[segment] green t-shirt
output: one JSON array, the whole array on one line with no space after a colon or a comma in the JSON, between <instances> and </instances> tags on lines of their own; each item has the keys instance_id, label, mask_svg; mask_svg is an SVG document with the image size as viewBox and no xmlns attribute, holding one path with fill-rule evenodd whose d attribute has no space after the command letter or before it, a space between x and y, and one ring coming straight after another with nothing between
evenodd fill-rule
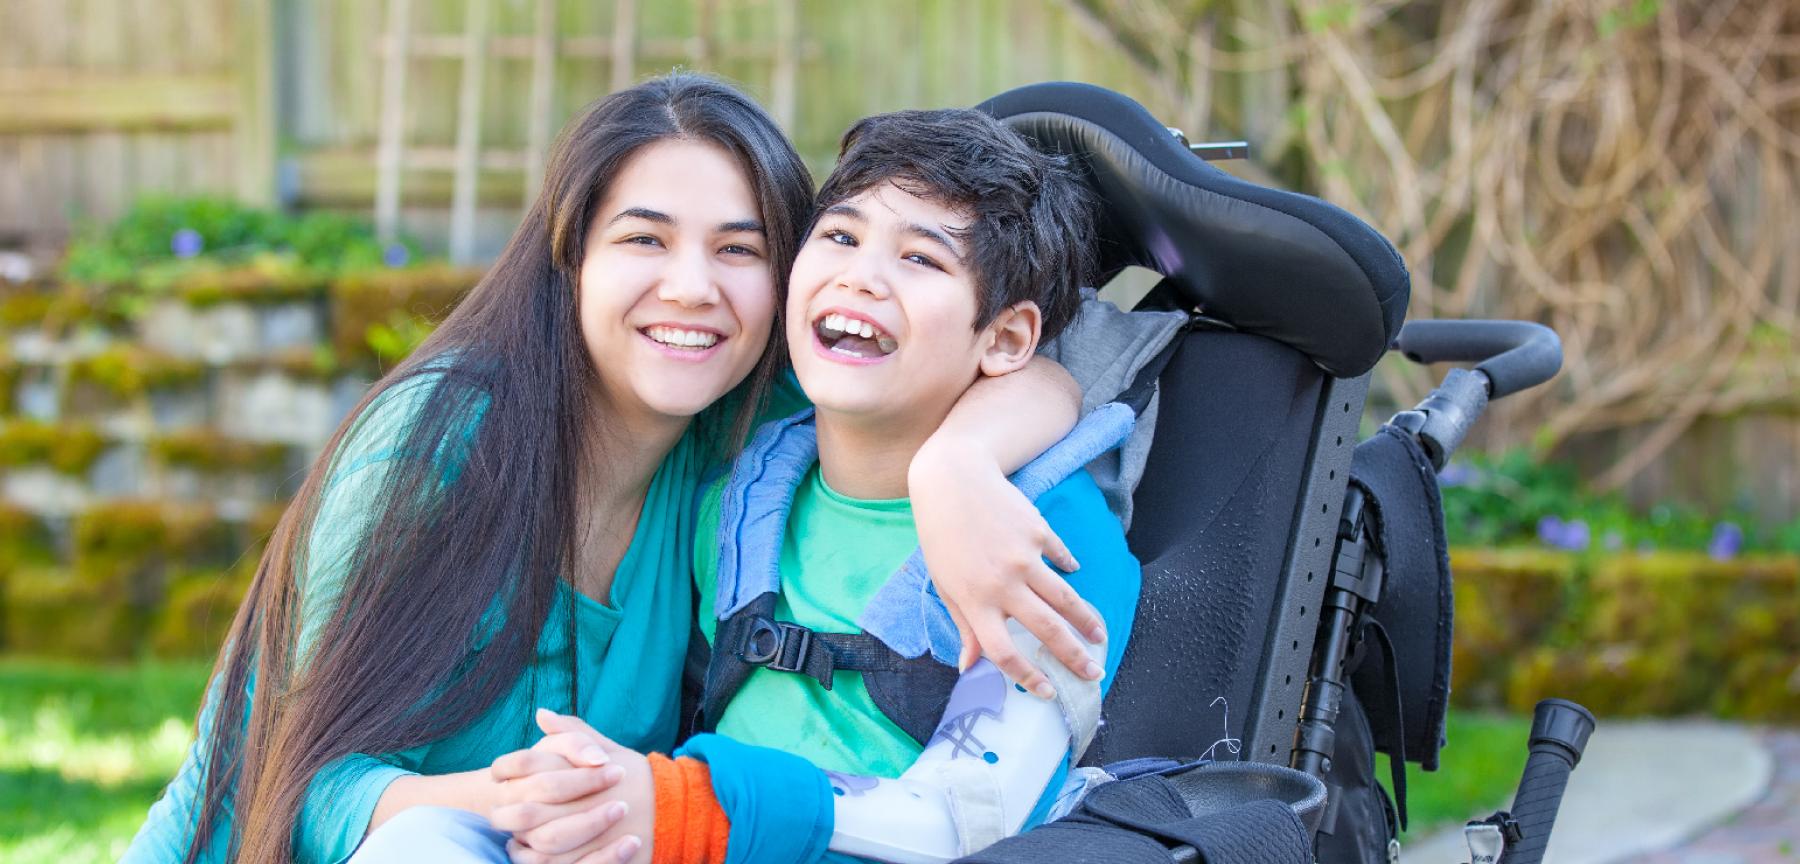
<instances>
[{"instance_id":1,"label":"green t-shirt","mask_svg":"<svg viewBox=\"0 0 1800 864\"><path fill-rule=\"evenodd\" d=\"M540 706L578 715L614 741L641 751L670 749L677 729L680 675L692 624L691 557L695 537L693 501L703 477L717 466L703 445L697 422L664 459L650 484L633 538L617 568L606 603L580 594L561 581L534 656L508 693L474 722L446 738L400 752L346 755L321 770L310 784L294 836L296 861L304 863L344 861L361 842L377 801L390 782L407 774L442 774L486 767L500 755L530 745L541 737L532 714ZM440 376L426 375L388 390L363 411L335 456L310 538L306 568L300 579L302 602L298 656L304 658L325 620L335 611L351 555L368 531L386 472L399 460L424 456L403 450L407 433L425 402L435 396ZM193 835L201 791L203 745L197 742L123 857L133 864L180 861ZM449 435L433 456L447 486L452 484L484 409L476 405L460 439ZM768 414L797 410L800 398L790 376L785 376L772 393ZM223 861L228 825L222 824L204 862ZM571 650L580 704L569 704ZM209 728L217 693L209 693L201 730ZM570 602L575 606L573 638L565 624Z\"/></svg>"},{"instance_id":2,"label":"green t-shirt","mask_svg":"<svg viewBox=\"0 0 1800 864\"><path fill-rule=\"evenodd\" d=\"M919 544L908 498L872 501L849 498L828 488L816 463L795 492L780 554L782 588L777 601L776 617L822 632L858 633L856 618ZM896 778L920 756L921 745L879 711L859 672L836 671L830 692L808 676L756 669L726 708L715 731L741 742L780 749L804 757L823 770ZM697 526L694 571L701 604L700 627L709 644L714 640L717 623L709 613L716 593L718 553L717 531L723 479L706 489Z\"/></svg>"}]
</instances>

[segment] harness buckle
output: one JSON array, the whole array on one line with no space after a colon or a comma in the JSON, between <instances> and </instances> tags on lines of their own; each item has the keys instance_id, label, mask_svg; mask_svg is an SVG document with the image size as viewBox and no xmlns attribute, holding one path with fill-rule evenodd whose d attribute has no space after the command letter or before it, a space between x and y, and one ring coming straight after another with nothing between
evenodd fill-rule
<instances>
[{"instance_id":1,"label":"harness buckle","mask_svg":"<svg viewBox=\"0 0 1800 864\"><path fill-rule=\"evenodd\" d=\"M753 665L779 671L806 673L806 661L811 651L812 631L805 627L758 616L752 622L738 653L740 659Z\"/></svg>"}]
</instances>

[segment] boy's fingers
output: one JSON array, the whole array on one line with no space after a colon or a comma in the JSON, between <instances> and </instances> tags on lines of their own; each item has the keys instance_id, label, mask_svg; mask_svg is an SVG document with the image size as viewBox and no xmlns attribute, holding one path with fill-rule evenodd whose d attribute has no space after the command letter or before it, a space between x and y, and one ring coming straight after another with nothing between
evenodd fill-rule
<instances>
[{"instance_id":1,"label":"boy's fingers","mask_svg":"<svg viewBox=\"0 0 1800 864\"><path fill-rule=\"evenodd\" d=\"M1043 556L1064 573L1071 573L1079 569L1079 563L1058 535L1046 525L1045 530L1045 546Z\"/></svg>"},{"instance_id":2,"label":"boy's fingers","mask_svg":"<svg viewBox=\"0 0 1800 864\"><path fill-rule=\"evenodd\" d=\"M490 765L490 776L496 781L502 782L519 778L546 771L566 770L572 766L565 758L555 753L543 750L528 749L510 752L499 757Z\"/></svg>"},{"instance_id":3,"label":"boy's fingers","mask_svg":"<svg viewBox=\"0 0 1800 864\"><path fill-rule=\"evenodd\" d=\"M1097 681L1103 669L1088 654L1087 648L1062 619L1047 606L1040 604L1038 611L1020 619L1021 624L1038 637L1058 663L1069 669L1078 676Z\"/></svg>"},{"instance_id":4,"label":"boy's fingers","mask_svg":"<svg viewBox=\"0 0 1800 864\"><path fill-rule=\"evenodd\" d=\"M981 655L980 644L966 619L957 609L946 600L944 605L950 615L959 635L960 645L957 663L958 674L967 670Z\"/></svg>"},{"instance_id":5,"label":"boy's fingers","mask_svg":"<svg viewBox=\"0 0 1800 864\"><path fill-rule=\"evenodd\" d=\"M1076 591L1063 576L1042 566L1030 576L1030 588L1071 626L1094 644L1104 643L1106 639L1105 626L1099 612ZM1070 660L1057 650L1057 656L1066 663ZM1034 633L1043 639L1043 635L1033 628Z\"/></svg>"},{"instance_id":6,"label":"boy's fingers","mask_svg":"<svg viewBox=\"0 0 1800 864\"><path fill-rule=\"evenodd\" d=\"M1019 650L1004 625L1004 619L996 618L985 624L976 625L984 655L1000 669L1004 675L1042 698L1052 698L1055 692L1048 680Z\"/></svg>"},{"instance_id":7,"label":"boy's fingers","mask_svg":"<svg viewBox=\"0 0 1800 864\"><path fill-rule=\"evenodd\" d=\"M565 855L594 843L611 827L626 815L628 807L624 801L611 801L600 805L581 808L567 815L553 819L525 832L520 838L531 849L554 856Z\"/></svg>"}]
</instances>

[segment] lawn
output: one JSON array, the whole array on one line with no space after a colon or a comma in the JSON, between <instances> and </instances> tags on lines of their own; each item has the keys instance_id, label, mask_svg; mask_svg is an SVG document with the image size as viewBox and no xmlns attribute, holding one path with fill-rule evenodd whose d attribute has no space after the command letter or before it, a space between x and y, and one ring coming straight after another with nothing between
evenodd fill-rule
<instances>
[{"instance_id":1,"label":"lawn","mask_svg":"<svg viewBox=\"0 0 1800 864\"><path fill-rule=\"evenodd\" d=\"M193 714L209 670L208 663L155 663L102 667L48 661L0 659L0 861L114 862L119 858L149 806L177 767L192 736ZM1413 835L1422 836L1432 828L1490 811L1507 800L1523 766L1528 720L1520 717L1453 714L1441 772L1408 774Z\"/></svg>"},{"instance_id":2,"label":"lawn","mask_svg":"<svg viewBox=\"0 0 1800 864\"><path fill-rule=\"evenodd\" d=\"M56 861L74 864L117 861L155 798L176 769L193 734L193 715L210 668L208 663L150 663L112 667L95 667L60 662L0 659L0 861Z\"/></svg>"}]
</instances>

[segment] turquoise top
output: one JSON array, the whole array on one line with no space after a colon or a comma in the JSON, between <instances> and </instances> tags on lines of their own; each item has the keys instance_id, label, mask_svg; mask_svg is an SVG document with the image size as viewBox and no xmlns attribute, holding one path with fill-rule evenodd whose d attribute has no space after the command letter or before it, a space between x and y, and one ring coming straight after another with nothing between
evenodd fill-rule
<instances>
[{"instance_id":1,"label":"turquoise top","mask_svg":"<svg viewBox=\"0 0 1800 864\"><path fill-rule=\"evenodd\" d=\"M361 843L377 801L391 781L408 774L444 774L486 767L499 755L531 745L542 736L532 717L537 706L575 714L620 744L642 751L671 749L676 734L681 671L692 623L691 562L694 535L694 500L708 462L699 435L691 428L664 459L649 487L634 535L617 568L606 603L575 592L564 579L532 660L509 692L476 721L447 738L395 753L348 755L323 768L310 785L294 834L296 862L341 862ZM349 558L377 511L371 505L393 460L417 457L401 451L407 429L437 385L437 377L428 375L389 390L364 410L336 456L311 536L303 582L299 646L303 655L340 596ZM197 741L123 857L128 864L181 861L194 835L201 792L203 748ZM229 825L221 825L202 862L224 862ZM574 649L582 704L571 706L568 655ZM790 380L776 391L774 410L792 410L795 391ZM209 693L200 729L208 729L217 693ZM570 602L575 604L573 643L564 622ZM459 465L451 458L444 466L446 482L453 480ZM467 427L470 437L479 422L479 409Z\"/></svg>"}]
</instances>

